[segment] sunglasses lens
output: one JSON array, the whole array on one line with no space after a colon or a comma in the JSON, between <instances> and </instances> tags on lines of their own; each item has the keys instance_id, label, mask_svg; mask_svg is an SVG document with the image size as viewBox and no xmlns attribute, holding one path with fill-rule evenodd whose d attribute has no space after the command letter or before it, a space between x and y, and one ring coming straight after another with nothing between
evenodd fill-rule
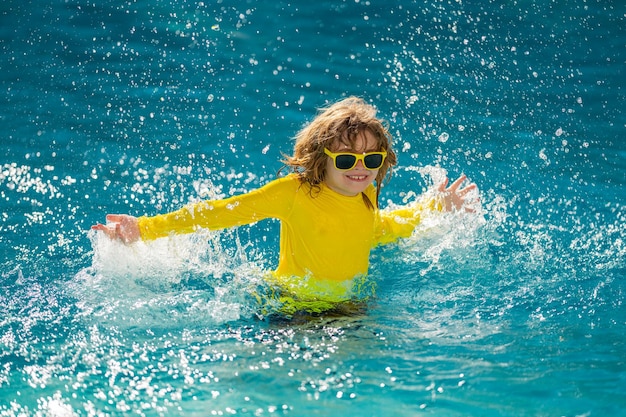
<instances>
[{"instance_id":1,"label":"sunglasses lens","mask_svg":"<svg viewBox=\"0 0 626 417\"><path fill-rule=\"evenodd\" d=\"M335 162L336 168L342 170L346 170L350 169L355 165L356 161L356 157L352 155L343 154L341 155L337 155Z\"/></svg>"},{"instance_id":2,"label":"sunglasses lens","mask_svg":"<svg viewBox=\"0 0 626 417\"><path fill-rule=\"evenodd\" d=\"M381 167L383 162L383 156L379 154L372 154L374 155L369 155L365 156L364 160L364 164L366 168L371 169L377 169Z\"/></svg>"}]
</instances>

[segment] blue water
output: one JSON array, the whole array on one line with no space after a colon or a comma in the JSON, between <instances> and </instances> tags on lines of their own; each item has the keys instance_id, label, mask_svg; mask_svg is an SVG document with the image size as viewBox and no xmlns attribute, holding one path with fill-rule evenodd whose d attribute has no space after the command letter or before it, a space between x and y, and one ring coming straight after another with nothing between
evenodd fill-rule
<instances>
[{"instance_id":1,"label":"blue water","mask_svg":"<svg viewBox=\"0 0 626 417\"><path fill-rule=\"evenodd\" d=\"M263 2L259 1L25 1L9 0L0 4L0 136L2 147L0 185L0 416L198 415L295 415L577 416L626 415L626 230L625 3L595 0L390 2L379 0ZM291 153L293 135L321 106L351 93L372 101L391 124L401 165L383 191L382 205L400 204L425 191L443 175L466 175L480 187L481 213L432 217L407 241L374 251L369 275L377 284L377 297L363 314L286 322L259 320L247 287L276 265L278 224L268 221L234 231L207 232L126 247L88 231L108 213L157 214L199 199L225 196L256 188L275 177L282 153Z\"/></svg>"}]
</instances>

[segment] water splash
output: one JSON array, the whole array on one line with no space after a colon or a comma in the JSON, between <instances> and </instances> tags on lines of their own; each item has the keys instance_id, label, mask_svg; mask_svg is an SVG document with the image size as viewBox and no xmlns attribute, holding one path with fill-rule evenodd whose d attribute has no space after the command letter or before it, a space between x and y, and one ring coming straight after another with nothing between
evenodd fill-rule
<instances>
[{"instance_id":1,"label":"water splash","mask_svg":"<svg viewBox=\"0 0 626 417\"><path fill-rule=\"evenodd\" d=\"M623 205L587 208L577 197L555 204L548 198L527 206L523 196L509 199L494 190L485 190L481 193L482 207L478 212L427 216L414 235L395 248L385 249L376 254L375 274L384 277L379 297L389 299L394 306L406 309L421 337L427 337L447 344L483 340L505 340L522 325L531 339L545 330L563 332L555 327L564 322L590 330L600 327L610 329L615 323L622 323L625 312L623 285L620 281L626 262L624 246L625 231L622 227L626 213ZM408 169L428 177L424 182L432 184L445 176L445 171L435 167ZM550 204L550 216L541 215Z\"/></svg>"},{"instance_id":2,"label":"water splash","mask_svg":"<svg viewBox=\"0 0 626 417\"><path fill-rule=\"evenodd\" d=\"M94 252L92 265L80 271L72 281L73 292L77 297L84 317L88 320L108 321L117 326L137 326L146 329L183 326L194 323L200 326L213 326L255 316L254 306L250 299L253 289L260 285L264 274L261 256L248 246L241 244L236 231L226 232L200 231L194 234L173 236L151 242L140 242L130 245L111 240L100 233L90 232ZM224 241L231 243L233 247L224 247Z\"/></svg>"}]
</instances>

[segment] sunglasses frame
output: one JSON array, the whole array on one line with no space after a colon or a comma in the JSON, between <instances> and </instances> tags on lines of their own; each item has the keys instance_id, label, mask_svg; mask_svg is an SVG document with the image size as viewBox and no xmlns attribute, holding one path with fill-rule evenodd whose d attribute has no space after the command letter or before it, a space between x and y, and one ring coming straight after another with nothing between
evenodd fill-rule
<instances>
[{"instance_id":1,"label":"sunglasses frame","mask_svg":"<svg viewBox=\"0 0 626 417\"><path fill-rule=\"evenodd\" d=\"M334 166L337 170L343 171L347 171L353 169L357 165L358 161L362 161L364 167L369 170L376 170L382 167L387 156L387 151L369 152L360 154L348 152L339 152L335 153L330 151L328 148L324 148L324 153L328 156L333 160ZM348 168L339 168L337 165L337 156L347 155L355 158L354 164ZM365 158L372 155L378 155L382 156L381 164L377 167L373 168L368 167L365 162Z\"/></svg>"}]
</instances>

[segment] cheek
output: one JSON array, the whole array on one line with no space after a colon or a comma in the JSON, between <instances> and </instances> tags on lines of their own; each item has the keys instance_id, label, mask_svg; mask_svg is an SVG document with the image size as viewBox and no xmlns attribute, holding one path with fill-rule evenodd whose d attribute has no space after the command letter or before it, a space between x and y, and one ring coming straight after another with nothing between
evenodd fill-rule
<instances>
[{"instance_id":1,"label":"cheek","mask_svg":"<svg viewBox=\"0 0 626 417\"><path fill-rule=\"evenodd\" d=\"M323 177L325 182L333 184L336 184L340 182L342 177L341 172L335 169L331 160L330 164L326 164L325 171Z\"/></svg>"}]
</instances>

